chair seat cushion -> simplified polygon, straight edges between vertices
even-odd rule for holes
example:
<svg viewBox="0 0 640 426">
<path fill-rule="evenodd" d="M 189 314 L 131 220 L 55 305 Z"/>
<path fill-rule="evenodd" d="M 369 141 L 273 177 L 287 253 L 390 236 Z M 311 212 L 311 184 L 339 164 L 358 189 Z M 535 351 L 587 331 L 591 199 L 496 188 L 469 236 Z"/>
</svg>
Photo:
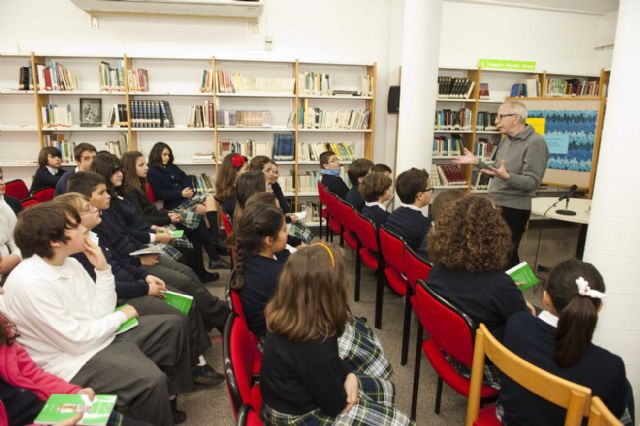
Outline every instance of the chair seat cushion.
<svg viewBox="0 0 640 426">
<path fill-rule="evenodd" d="M 245 404 L 251 404 L 254 409 L 256 412 L 260 412 L 262 404 L 262 399 L 259 384 L 256 384 L 252 387 L 251 392 L 251 396 L 252 400 L 250 401 L 244 401 Z"/>
<path fill-rule="evenodd" d="M 395 268 L 387 267 L 384 271 L 388 283 L 392 290 L 399 295 L 404 296 L 407 290 L 407 282 L 402 276 Z"/>
<path fill-rule="evenodd" d="M 360 248 L 360 254 L 362 262 L 366 267 L 372 270 L 377 271 L 379 266 L 378 261 L 378 254 L 366 248 Z"/>
<path fill-rule="evenodd" d="M 435 345 L 431 339 L 426 339 L 422 345 L 422 349 L 436 372 L 448 386 L 458 393 L 467 397 L 469 393 L 470 381 L 458 373 L 447 360 L 439 348 Z M 482 385 L 480 397 L 485 398 L 494 396 L 498 394 L 497 390 L 486 385 Z"/>
<path fill-rule="evenodd" d="M 350 231 L 346 230 L 343 234 L 344 240 L 345 242 L 351 249 L 356 250 L 357 248 L 357 239 L 352 235 L 354 234 Z"/>
<path fill-rule="evenodd" d="M 474 422 L 474 426 L 501 426 L 502 424 L 498 418 L 497 419 L 495 408 L 495 403 L 480 409 L 478 419 Z"/>
</svg>

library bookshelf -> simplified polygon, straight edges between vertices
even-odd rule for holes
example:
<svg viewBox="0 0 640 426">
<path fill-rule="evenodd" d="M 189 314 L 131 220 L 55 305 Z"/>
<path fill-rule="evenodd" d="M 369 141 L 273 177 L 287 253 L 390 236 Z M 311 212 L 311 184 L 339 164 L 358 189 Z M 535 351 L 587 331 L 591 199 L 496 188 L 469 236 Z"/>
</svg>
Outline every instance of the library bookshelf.
<svg viewBox="0 0 640 426">
<path fill-rule="evenodd" d="M 506 100 L 516 100 L 524 102 L 537 101 L 537 105 L 553 106 L 567 103 L 579 105 L 583 100 L 598 104 L 598 111 L 591 172 L 587 183 L 581 186 L 588 196 L 592 194 L 606 106 L 606 97 L 609 78 L 609 70 L 602 70 L 598 76 L 556 74 L 545 71 L 540 73 L 476 69 L 439 68 L 439 77 L 464 78 L 474 83 L 472 89 L 460 98 L 441 97 L 437 98 L 436 115 L 436 124 L 434 132 L 434 147 L 432 158 L 432 184 L 437 190 L 446 189 L 462 189 L 475 193 L 487 193 L 486 181 L 468 165 L 458 166 L 462 176 L 461 180 L 452 185 L 447 181 L 443 182 L 438 167 L 452 165 L 452 159 L 464 147 L 484 159 L 490 157 L 492 151 L 487 146 L 495 148 L 501 137 L 493 121 L 499 106 Z M 561 93 L 562 82 L 579 81 L 588 86 L 584 89 L 588 94 L 580 95 Z M 536 90 L 533 96 L 512 96 L 515 84 L 525 85 Z M 465 117 L 467 121 L 459 120 L 456 129 L 449 128 L 442 118 L 448 110 L 457 118 Z M 571 186 L 570 183 L 551 181 L 542 184 L 557 187 Z M 489 93 L 482 93 L 481 83 L 488 85 Z M 444 153 L 441 146 L 448 148 Z"/>
<path fill-rule="evenodd" d="M 315 182 L 318 163 L 308 145 L 324 143 L 342 143 L 350 147 L 354 157 L 373 158 L 376 64 L 325 63 L 299 61 L 272 61 L 210 57 L 148 57 L 84 55 L 0 54 L 0 166 L 34 172 L 38 150 L 54 140 L 69 143 L 90 142 L 100 150 L 109 142 L 116 141 L 122 151 L 135 149 L 147 154 L 155 142 L 162 141 L 172 146 L 176 163 L 190 174 L 199 173 L 214 175 L 221 160 L 231 147 L 250 157 L 259 154 L 275 157 L 286 184 L 282 187 L 293 200 L 296 209 L 317 195 Z M 309 111 L 323 117 L 343 111 L 369 112 L 364 126 L 307 123 L 301 116 Z M 167 103 L 172 117 L 171 127 L 141 127 L 135 110 L 143 105 L 156 105 Z M 61 65 L 73 75 L 72 91 L 48 85 L 38 79 L 38 69 L 53 62 Z M 100 122 L 90 128 L 81 125 L 80 99 L 97 99 L 101 109 Z M 256 126 L 222 121 L 225 112 L 267 112 L 268 119 Z M 62 106 L 69 112 L 70 120 L 62 125 L 48 122 L 50 106 Z M 285 134 L 293 144 L 285 155 L 273 156 L 274 136 Z M 117 86 L 105 85 L 100 63 L 121 73 Z M 32 87 L 18 90 L 20 67 L 31 67 Z M 326 76 L 324 85 L 308 87 L 302 85 L 309 75 Z M 112 112 L 122 105 L 127 112 L 110 123 Z M 207 120 L 194 121 L 194 107 L 204 106 L 200 111 Z M 134 78 L 141 69 L 145 71 L 146 86 Z M 271 152 L 256 149 L 260 144 Z M 72 165 L 72 158 L 64 165 Z"/>
</svg>

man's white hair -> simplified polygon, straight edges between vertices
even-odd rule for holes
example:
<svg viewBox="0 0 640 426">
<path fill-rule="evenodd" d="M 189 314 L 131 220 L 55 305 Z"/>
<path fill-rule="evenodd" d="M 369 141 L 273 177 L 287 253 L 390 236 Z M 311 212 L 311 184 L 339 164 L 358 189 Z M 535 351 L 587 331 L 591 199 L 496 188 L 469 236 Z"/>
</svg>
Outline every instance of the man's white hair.
<svg viewBox="0 0 640 426">
<path fill-rule="evenodd" d="M 515 101 L 508 101 L 504 103 L 509 109 L 510 113 L 515 114 L 520 117 L 520 122 L 525 123 L 526 119 L 528 115 L 528 111 L 526 107 L 523 103 Z"/>
</svg>

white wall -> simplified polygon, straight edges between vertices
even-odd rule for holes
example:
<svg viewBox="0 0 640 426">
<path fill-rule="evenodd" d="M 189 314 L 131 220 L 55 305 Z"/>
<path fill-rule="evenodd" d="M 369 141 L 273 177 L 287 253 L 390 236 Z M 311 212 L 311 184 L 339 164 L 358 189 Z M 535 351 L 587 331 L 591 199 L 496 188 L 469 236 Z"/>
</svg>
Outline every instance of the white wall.
<svg viewBox="0 0 640 426">
<path fill-rule="evenodd" d="M 213 19 L 111 16 L 99 17 L 99 29 L 92 29 L 89 16 L 67 0 L 1 0 L 0 5 L 0 52 L 36 52 L 48 54 L 69 54 L 187 56 L 213 55 L 227 57 L 316 61 L 378 63 L 378 97 L 376 116 L 375 160 L 392 163 L 395 134 L 395 117 L 387 120 L 386 108 L 387 88 L 390 82 L 396 85 L 401 56 L 403 0 L 267 0 L 264 13 L 258 26 L 240 21 Z M 598 74 L 600 67 L 609 66 L 611 51 L 594 51 L 595 30 L 602 18 L 595 16 L 560 13 L 484 5 L 443 2 L 443 34 L 441 38 L 440 66 L 475 68 L 478 58 L 524 59 L 537 61 L 539 69 L 561 73 Z M 273 50 L 269 52 L 262 49 L 265 34 L 273 37 Z"/>
</svg>

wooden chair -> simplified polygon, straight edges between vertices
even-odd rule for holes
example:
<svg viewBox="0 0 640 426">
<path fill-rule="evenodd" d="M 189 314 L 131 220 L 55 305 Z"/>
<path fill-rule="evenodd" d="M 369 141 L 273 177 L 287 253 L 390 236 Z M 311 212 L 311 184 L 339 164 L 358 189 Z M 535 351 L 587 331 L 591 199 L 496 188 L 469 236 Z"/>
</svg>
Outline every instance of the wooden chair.
<svg viewBox="0 0 640 426">
<path fill-rule="evenodd" d="M 618 418 L 609 410 L 601 399 L 597 396 L 593 396 L 591 400 L 589 415 L 588 426 L 622 426 L 622 424 Z"/>
<path fill-rule="evenodd" d="M 499 342 L 482 323 L 476 332 L 470 389 L 468 402 L 466 424 L 467 426 L 496 425 L 500 424 L 495 414 L 495 405 L 488 406 L 480 410 L 480 392 L 484 371 L 485 357 L 487 357 L 507 376 L 524 388 L 542 398 L 567 410 L 564 426 L 578 426 L 582 424 L 583 416 L 589 415 L 588 408 L 592 392 L 589 388 L 579 385 L 554 375 L 528 362 L 517 356 Z"/>
</svg>

